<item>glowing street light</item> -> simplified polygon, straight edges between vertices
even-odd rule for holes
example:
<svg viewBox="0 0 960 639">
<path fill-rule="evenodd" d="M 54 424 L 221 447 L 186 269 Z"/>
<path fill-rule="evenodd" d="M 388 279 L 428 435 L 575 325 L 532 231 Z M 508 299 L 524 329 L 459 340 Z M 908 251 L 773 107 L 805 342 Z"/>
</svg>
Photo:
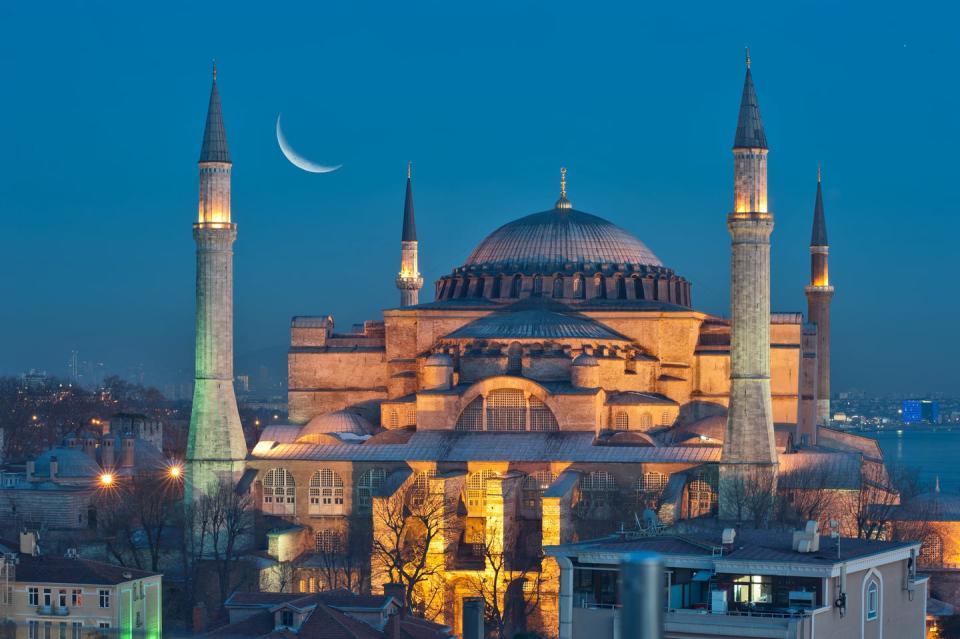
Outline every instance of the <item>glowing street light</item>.
<svg viewBox="0 0 960 639">
<path fill-rule="evenodd" d="M 101 485 L 105 487 L 111 487 L 114 483 L 115 479 L 113 473 L 102 473 L 99 478 Z"/>
<path fill-rule="evenodd" d="M 170 478 L 175 479 L 179 479 L 182 474 L 182 468 L 178 465 L 171 465 L 168 469 L 168 474 Z"/>
</svg>

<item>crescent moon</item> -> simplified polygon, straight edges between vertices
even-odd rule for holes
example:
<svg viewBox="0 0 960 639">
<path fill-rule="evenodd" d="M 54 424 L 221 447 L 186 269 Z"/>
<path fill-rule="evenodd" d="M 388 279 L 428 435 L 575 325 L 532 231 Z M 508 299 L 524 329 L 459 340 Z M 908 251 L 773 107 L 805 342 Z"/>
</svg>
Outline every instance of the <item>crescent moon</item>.
<svg viewBox="0 0 960 639">
<path fill-rule="evenodd" d="M 277 139 L 280 149 L 284 155 L 294 166 L 311 173 L 329 173 L 341 168 L 342 165 L 331 166 L 318 164 L 310 161 L 298 154 L 288 143 L 282 131 L 280 117 L 279 113 L 276 124 L 276 131 Z"/>
</svg>

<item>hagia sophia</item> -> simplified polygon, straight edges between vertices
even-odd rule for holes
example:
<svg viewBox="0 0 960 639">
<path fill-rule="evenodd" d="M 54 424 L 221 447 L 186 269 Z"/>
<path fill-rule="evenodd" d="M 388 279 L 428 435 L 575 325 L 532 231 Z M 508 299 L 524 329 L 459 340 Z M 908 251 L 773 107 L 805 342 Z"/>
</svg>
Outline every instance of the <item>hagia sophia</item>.
<svg viewBox="0 0 960 639">
<path fill-rule="evenodd" d="M 298 589 L 313 590 L 322 576 L 311 557 L 371 543 L 389 532 L 379 512 L 397 495 L 439 495 L 444 515 L 429 543 L 428 562 L 435 568 L 427 586 L 439 592 L 439 617 L 455 621 L 472 582 L 491 573 L 489 547 L 510 558 L 502 580 L 556 575 L 551 559 L 540 560 L 543 548 L 627 528 L 674 525 L 697 519 L 737 520 L 745 514 L 734 496 L 746 479 L 764 478 L 772 491 L 805 488 L 792 478 L 812 469 L 832 469 L 829 488 L 862 500 L 864 470 L 884 478 L 882 455 L 875 441 L 830 429 L 830 299 L 827 230 L 819 175 L 812 216 L 811 277 L 804 289 L 808 314 L 770 311 L 770 241 L 775 216 L 767 208 L 767 143 L 748 57 L 733 147 L 735 189 L 726 215 L 731 241 L 731 315 L 724 318 L 696 309 L 693 284 L 629 231 L 579 208 L 561 169 L 559 195 L 552 205 L 503 225 L 478 242 L 466 260 L 433 283 L 433 299 L 422 301 L 412 177 L 408 168 L 402 218 L 398 303 L 352 332 L 338 332 L 332 315 L 305 315 L 292 318 L 288 362 L 289 424 L 267 426 L 247 452 L 234 398 L 232 355 L 232 244 L 238 230 L 230 215 L 230 160 L 215 76 L 200 161 L 200 212 L 194 231 L 198 249 L 196 386 L 187 460 L 188 501 L 224 477 L 253 492 L 263 527 L 299 561 Z M 556 624 L 557 579 L 538 579 L 540 628 Z M 373 565 L 370 572 L 374 591 L 396 576 Z M 870 483 L 875 491 L 889 488 L 880 480 Z"/>
</svg>

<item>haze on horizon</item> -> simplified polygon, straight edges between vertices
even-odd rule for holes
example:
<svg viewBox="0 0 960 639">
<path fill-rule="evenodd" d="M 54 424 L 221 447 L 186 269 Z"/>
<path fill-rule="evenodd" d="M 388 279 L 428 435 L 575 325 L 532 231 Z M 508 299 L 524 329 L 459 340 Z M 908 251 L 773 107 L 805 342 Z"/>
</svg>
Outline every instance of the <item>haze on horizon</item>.
<svg viewBox="0 0 960 639">
<path fill-rule="evenodd" d="M 147 382 L 188 381 L 192 376 L 197 165 L 210 82 L 210 59 L 216 58 L 233 169 L 233 216 L 239 227 L 235 258 L 237 363 L 262 358 L 280 372 L 292 315 L 333 313 L 341 330 L 395 305 L 405 164 L 412 159 L 424 301 L 433 299 L 432 281 L 463 262 L 473 246 L 500 224 L 550 207 L 557 196 L 559 166 L 568 167 L 569 196 L 576 208 L 604 217 L 637 235 L 668 265 L 692 282 L 696 309 L 728 314 L 729 239 L 724 220 L 731 206 L 732 143 L 743 75 L 743 46 L 749 45 L 770 151 L 770 208 L 774 213 L 772 297 L 774 311 L 803 311 L 817 163 L 822 163 L 833 282 L 833 389 L 925 392 L 955 392 L 960 343 L 945 334 L 960 313 L 955 242 L 960 230 L 955 193 L 960 87 L 953 80 L 960 44 L 952 32 L 960 14 L 956 6 L 810 3 L 798 6 L 695 4 L 678 17 L 666 6 L 595 8 L 572 3 L 490 3 L 479 6 L 429 2 L 371 6 L 299 4 L 268 12 L 255 3 L 203 3 L 155 9 L 137 6 L 4 4 L 0 9 L 0 63 L 6 98 L 0 102 L 0 259 L 7 277 L 0 279 L 0 375 L 36 368 L 63 376 L 71 349 L 120 373 L 142 362 Z M 344 168 L 326 175 L 304 173 L 285 160 L 277 146 L 274 125 L 280 111 L 290 143 L 305 157 Z"/>
</svg>

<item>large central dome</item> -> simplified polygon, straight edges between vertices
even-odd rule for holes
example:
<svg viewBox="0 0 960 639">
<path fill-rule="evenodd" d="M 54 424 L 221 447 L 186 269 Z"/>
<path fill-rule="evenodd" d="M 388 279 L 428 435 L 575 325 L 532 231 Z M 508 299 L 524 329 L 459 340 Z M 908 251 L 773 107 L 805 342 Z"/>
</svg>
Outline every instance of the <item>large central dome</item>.
<svg viewBox="0 0 960 639">
<path fill-rule="evenodd" d="M 557 208 L 533 214 L 503 225 L 488 236 L 476 247 L 465 263 L 464 268 L 501 271 L 508 269 L 524 272 L 562 270 L 583 265 L 662 266 L 661 262 L 649 248 L 630 233 L 602 218 L 570 208 Z"/>
</svg>

